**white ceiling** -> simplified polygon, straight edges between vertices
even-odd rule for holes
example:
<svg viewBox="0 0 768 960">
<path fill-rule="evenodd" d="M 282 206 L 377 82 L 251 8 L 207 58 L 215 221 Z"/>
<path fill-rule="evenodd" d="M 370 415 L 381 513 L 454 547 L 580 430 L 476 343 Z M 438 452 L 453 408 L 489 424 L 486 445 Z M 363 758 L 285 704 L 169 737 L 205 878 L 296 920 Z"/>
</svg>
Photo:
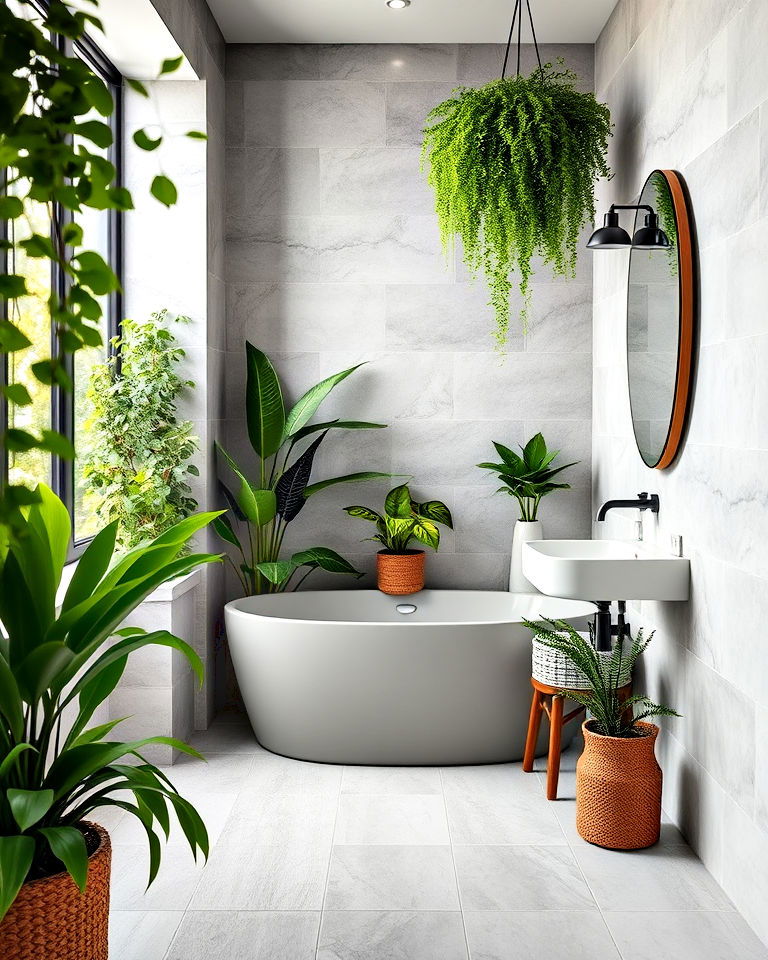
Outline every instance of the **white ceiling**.
<svg viewBox="0 0 768 960">
<path fill-rule="evenodd" d="M 407 9 L 391 10 L 384 0 L 207 0 L 228 43 L 298 42 L 317 43 L 505 43 L 515 0 L 413 0 Z M 594 43 L 618 0 L 530 0 L 538 42 Z M 527 14 L 523 24 L 523 39 L 530 41 Z"/>
</svg>

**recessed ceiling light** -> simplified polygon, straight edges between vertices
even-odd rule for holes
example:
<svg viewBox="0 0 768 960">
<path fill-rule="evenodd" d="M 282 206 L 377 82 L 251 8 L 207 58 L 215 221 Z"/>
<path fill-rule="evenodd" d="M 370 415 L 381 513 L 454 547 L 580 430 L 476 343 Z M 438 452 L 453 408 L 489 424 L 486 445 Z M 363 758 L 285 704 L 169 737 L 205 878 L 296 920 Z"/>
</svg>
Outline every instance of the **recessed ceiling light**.
<svg viewBox="0 0 768 960">
<path fill-rule="evenodd" d="M 386 0 L 387 6 L 393 9 L 404 9 L 410 5 L 410 0 Z"/>
</svg>

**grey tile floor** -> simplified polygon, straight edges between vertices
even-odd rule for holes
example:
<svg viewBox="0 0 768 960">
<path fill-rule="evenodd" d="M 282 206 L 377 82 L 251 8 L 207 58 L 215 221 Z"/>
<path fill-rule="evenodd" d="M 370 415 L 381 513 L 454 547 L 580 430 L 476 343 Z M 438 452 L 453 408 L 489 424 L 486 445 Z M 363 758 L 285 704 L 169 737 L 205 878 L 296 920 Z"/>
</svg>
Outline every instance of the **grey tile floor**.
<svg viewBox="0 0 768 960">
<path fill-rule="evenodd" d="M 124 815 L 107 820 L 114 846 L 111 934 L 111 960 L 546 960 L 756 960 L 768 954 L 671 823 L 665 823 L 659 846 L 636 853 L 609 852 L 584 843 L 575 831 L 574 749 L 564 755 L 560 801 L 546 801 L 541 774 L 524 774 L 519 764 L 441 769 L 340 767 L 292 761 L 263 751 L 244 722 L 218 722 L 194 740 L 209 762 L 184 760 L 167 771 L 180 791 L 196 804 L 208 826 L 213 846 L 207 865 L 195 864 L 181 836 L 172 833 L 157 882 L 145 893 L 147 856 L 140 826 Z"/>
</svg>

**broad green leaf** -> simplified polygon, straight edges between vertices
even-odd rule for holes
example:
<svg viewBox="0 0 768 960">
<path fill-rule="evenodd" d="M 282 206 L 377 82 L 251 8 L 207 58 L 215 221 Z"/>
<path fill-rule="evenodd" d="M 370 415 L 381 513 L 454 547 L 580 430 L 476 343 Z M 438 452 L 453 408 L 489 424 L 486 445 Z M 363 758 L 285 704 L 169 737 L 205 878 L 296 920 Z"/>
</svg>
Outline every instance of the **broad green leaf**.
<svg viewBox="0 0 768 960">
<path fill-rule="evenodd" d="M 80 692 L 78 706 L 78 715 L 67 739 L 67 745 L 76 740 L 84 729 L 98 707 L 113 692 L 122 676 L 127 662 L 127 656 L 116 662 L 85 683 Z"/>
<path fill-rule="evenodd" d="M 8 724 L 14 740 L 22 740 L 24 725 L 22 705 L 17 683 L 13 674 L 4 656 L 0 656 L 0 716 L 4 717 Z M 0 589 L 4 585 L 0 579 Z"/>
<path fill-rule="evenodd" d="M 27 750 L 32 750 L 36 753 L 40 753 L 31 743 L 22 742 L 15 745 L 5 757 L 0 765 L 0 778 L 4 777 L 15 764 L 18 757 Z"/>
<path fill-rule="evenodd" d="M 32 863 L 35 851 L 35 842 L 32 837 L 24 836 L 0 836 L 0 923 L 14 901 L 26 878 Z"/>
<path fill-rule="evenodd" d="M 113 135 L 111 127 L 107 124 L 94 120 L 88 120 L 76 124 L 73 131 L 77 136 L 87 139 L 102 149 L 107 148 L 113 144 Z"/>
<path fill-rule="evenodd" d="M 157 174 L 154 178 L 150 187 L 150 192 L 156 199 L 167 207 L 171 207 L 177 202 L 178 196 L 177 189 L 173 182 L 166 176 Z"/>
<path fill-rule="evenodd" d="M 389 491 L 385 499 L 385 511 L 388 517 L 401 519 L 405 519 L 411 517 L 411 499 L 409 489 L 407 485 L 403 484 L 396 487 Z"/>
<path fill-rule="evenodd" d="M 256 565 L 256 569 L 270 582 L 274 584 L 279 584 L 285 581 L 297 568 L 296 564 L 290 561 L 277 561 L 275 562 L 263 562 Z"/>
<path fill-rule="evenodd" d="M 283 439 L 290 438 L 306 424 L 316 412 L 322 402 L 333 389 L 337 385 L 349 376 L 363 364 L 359 364 L 335 374 L 325 379 L 308 390 L 297 402 L 286 417 L 283 433 Z"/>
<path fill-rule="evenodd" d="M 547 453 L 547 448 L 542 434 L 539 432 L 532 437 L 527 443 L 523 449 L 523 455 L 526 465 L 530 468 L 536 468 L 542 463 Z"/>
<path fill-rule="evenodd" d="M 329 548 L 323 547 L 314 547 L 295 553 L 291 559 L 292 563 L 298 565 L 315 565 L 329 572 L 354 575 L 359 578 L 364 574 L 357 570 L 345 559 Z"/>
<path fill-rule="evenodd" d="M 425 502 L 420 504 L 416 503 L 411 504 L 413 510 L 418 516 L 444 525 L 450 528 L 453 527 L 451 512 L 445 504 L 439 501 L 434 500 Z"/>
<path fill-rule="evenodd" d="M 61 641 L 45 642 L 36 647 L 28 655 L 15 669 L 15 673 L 21 697 L 30 704 L 38 700 L 71 663 L 75 654 Z"/>
<path fill-rule="evenodd" d="M 63 613 L 83 601 L 90 596 L 107 570 L 113 555 L 117 535 L 118 521 L 113 521 L 101 530 L 92 540 L 78 562 L 74 574 L 66 592 L 61 608 Z"/>
<path fill-rule="evenodd" d="M 509 448 L 502 444 L 494 441 L 493 444 L 503 461 L 510 466 L 513 466 L 523 468 L 524 462 L 521 457 Z"/>
<path fill-rule="evenodd" d="M 383 522 L 383 519 L 380 514 L 366 507 L 358 505 L 354 505 L 343 508 L 350 516 L 367 520 L 376 523 Z"/>
<path fill-rule="evenodd" d="M 140 81 L 134 78 L 126 77 L 125 81 L 128 86 L 143 97 L 149 98 L 149 92 L 144 84 Z"/>
<path fill-rule="evenodd" d="M 19 197 L 12 195 L 0 196 L 0 219 L 5 220 L 10 220 L 20 217 L 24 211 L 24 206 L 22 201 Z"/>
<path fill-rule="evenodd" d="M 247 380 L 246 391 L 246 413 L 249 438 L 254 450 L 262 460 L 266 460 L 277 452 L 281 444 L 286 421 L 284 405 L 279 378 L 269 358 L 251 343 L 247 341 L 246 346 Z"/>
<path fill-rule="evenodd" d="M 86 99 L 98 112 L 104 116 L 110 116 L 113 112 L 114 108 L 114 104 L 112 96 L 109 90 L 102 80 L 92 73 L 88 78 L 81 83 L 80 89 Z"/>
<path fill-rule="evenodd" d="M 186 133 L 186 137 L 196 140 L 206 141 L 208 138 L 207 134 L 202 131 L 195 130 L 191 130 Z"/>
<path fill-rule="evenodd" d="M 164 59 L 161 66 L 160 75 L 168 74 L 177 71 L 184 61 L 184 56 L 182 55 L 177 57 Z"/>
<path fill-rule="evenodd" d="M 12 788 L 8 788 L 6 792 L 7 800 L 14 818 L 20 830 L 24 832 L 43 818 L 53 804 L 54 796 L 52 789 L 31 790 Z"/>
<path fill-rule="evenodd" d="M 101 741 L 117 726 L 129 717 L 121 717 L 106 722 L 97 726 L 86 729 L 70 742 L 68 739 L 68 745 L 74 746 Z"/>
<path fill-rule="evenodd" d="M 270 522 L 275 516 L 277 508 L 276 496 L 274 490 L 254 488 L 240 470 L 233 458 L 217 442 L 216 449 L 221 454 L 240 482 L 240 487 L 235 499 L 239 509 L 247 520 L 260 526 Z"/>
<path fill-rule="evenodd" d="M 81 893 L 85 891 L 88 872 L 88 854 L 84 836 L 77 828 L 70 826 L 40 828 L 40 833 L 45 837 L 54 855 L 62 862 Z"/>
<path fill-rule="evenodd" d="M 27 293 L 26 281 L 23 276 L 12 274 L 4 274 L 0 276 L 0 298 L 11 299 L 23 296 Z M 6 321 L 6 325 L 10 327 L 14 326 Z M 23 346 L 29 345 L 28 339 Z M 13 342 L 10 338 L 7 342 Z M 20 347 L 15 347 L 15 349 L 20 349 Z M 5 342 L 1 339 L 0 342 Z"/>
<path fill-rule="evenodd" d="M 134 143 L 142 150 L 148 152 L 155 150 L 161 145 L 163 137 L 151 138 L 143 128 L 134 132 L 133 137 Z"/>
<path fill-rule="evenodd" d="M 438 527 L 429 520 L 419 520 L 414 524 L 413 531 L 413 536 L 420 542 L 430 547 L 436 551 L 439 546 L 440 535 Z"/>
<path fill-rule="evenodd" d="M 224 516 L 215 519 L 212 525 L 214 530 L 221 539 L 231 544 L 239 547 L 240 543 L 238 538 L 233 529 L 228 517 Z"/>
<path fill-rule="evenodd" d="M 304 497 L 306 498 L 326 488 L 340 483 L 357 482 L 361 482 L 386 478 L 390 478 L 397 475 L 387 473 L 371 471 L 364 471 L 333 478 L 308 485 L 304 491 Z"/>
<path fill-rule="evenodd" d="M 0 392 L 9 402 L 18 406 L 25 406 L 32 403 L 31 397 L 27 389 L 24 385 L 16 383 L 2 386 L 0 386 Z"/>
</svg>

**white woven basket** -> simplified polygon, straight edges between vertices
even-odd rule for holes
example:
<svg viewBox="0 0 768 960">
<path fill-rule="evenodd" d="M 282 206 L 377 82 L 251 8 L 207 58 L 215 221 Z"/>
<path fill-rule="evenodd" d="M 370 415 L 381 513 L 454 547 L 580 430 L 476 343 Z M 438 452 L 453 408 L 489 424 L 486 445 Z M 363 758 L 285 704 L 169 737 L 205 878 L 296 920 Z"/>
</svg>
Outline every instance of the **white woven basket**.
<svg viewBox="0 0 768 960">
<path fill-rule="evenodd" d="M 566 689 L 579 690 L 591 689 L 591 684 L 582 671 L 567 657 L 559 651 L 541 642 L 538 638 L 534 637 L 532 643 L 532 677 L 539 682 L 549 686 Z M 619 685 L 624 686 L 631 682 L 631 671 L 623 667 Z M 597 651 L 599 657 L 606 667 L 611 656 L 611 651 Z M 580 635 L 588 637 L 587 633 Z"/>
</svg>

